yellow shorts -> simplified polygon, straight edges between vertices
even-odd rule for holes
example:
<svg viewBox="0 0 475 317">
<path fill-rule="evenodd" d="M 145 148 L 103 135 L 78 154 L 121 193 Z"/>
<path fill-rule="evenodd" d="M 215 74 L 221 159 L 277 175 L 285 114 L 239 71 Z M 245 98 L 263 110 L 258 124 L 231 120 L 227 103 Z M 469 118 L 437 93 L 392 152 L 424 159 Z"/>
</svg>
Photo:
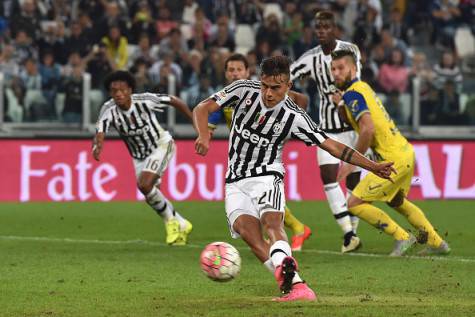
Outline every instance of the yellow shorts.
<svg viewBox="0 0 475 317">
<path fill-rule="evenodd" d="M 393 166 L 396 170 L 398 174 L 392 174 L 391 179 L 392 177 L 393 182 L 379 177 L 372 173 L 368 173 L 359 183 L 353 191 L 352 194 L 364 201 L 380 201 L 387 202 L 391 201 L 400 190 L 403 191 L 404 196 L 407 196 L 410 189 L 413 173 L 414 175 L 415 155 L 413 151 L 411 151 L 412 153 L 395 161 Z"/>
</svg>

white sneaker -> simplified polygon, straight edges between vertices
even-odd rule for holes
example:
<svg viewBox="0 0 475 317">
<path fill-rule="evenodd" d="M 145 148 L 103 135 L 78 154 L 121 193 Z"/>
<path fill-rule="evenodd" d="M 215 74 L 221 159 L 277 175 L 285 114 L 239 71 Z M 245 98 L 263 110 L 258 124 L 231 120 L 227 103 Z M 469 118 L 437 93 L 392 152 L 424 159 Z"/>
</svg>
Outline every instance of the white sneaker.
<svg viewBox="0 0 475 317">
<path fill-rule="evenodd" d="M 356 236 L 353 236 L 347 246 L 343 245 L 342 244 L 341 251 L 342 253 L 346 253 L 354 251 L 361 247 L 362 245 L 360 238 Z"/>
</svg>

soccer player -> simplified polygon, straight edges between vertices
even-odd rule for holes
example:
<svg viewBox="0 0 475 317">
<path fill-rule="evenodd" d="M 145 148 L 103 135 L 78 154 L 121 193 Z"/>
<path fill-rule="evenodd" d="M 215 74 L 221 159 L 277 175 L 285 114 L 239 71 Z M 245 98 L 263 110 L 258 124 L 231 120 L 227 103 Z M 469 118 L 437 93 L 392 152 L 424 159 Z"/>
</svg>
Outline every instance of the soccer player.
<svg viewBox="0 0 475 317">
<path fill-rule="evenodd" d="M 389 178 L 392 172 L 391 163 L 375 163 L 349 147 L 326 136 L 303 110 L 290 99 L 287 94 L 292 85 L 290 78 L 290 60 L 284 56 L 276 56 L 262 60 L 260 81 L 238 80 L 203 101 L 194 108 L 194 121 L 199 134 L 195 144 L 196 153 L 206 156 L 210 143 L 210 134 L 208 128 L 208 115 L 221 107 L 234 106 L 229 139 L 228 168 L 226 175 L 225 200 L 225 208 L 230 231 L 233 238 L 242 237 L 256 256 L 269 270 L 273 271 L 280 288 L 284 295 L 276 300 L 281 301 L 306 300 L 315 300 L 315 294 L 300 277 L 283 225 L 283 221 L 285 201 L 283 179 L 285 170 L 282 161 L 282 153 L 285 142 L 291 138 L 302 141 L 308 145 L 317 145 L 345 161 L 365 168 L 384 178 Z M 270 243 L 266 243 L 263 238 L 263 229 L 270 239 Z"/>
<path fill-rule="evenodd" d="M 292 251 L 301 251 L 304 241 L 309 238 L 312 232 L 310 228 L 305 225 L 294 216 L 289 208 L 285 205 L 284 225 L 292 230 L 293 235 L 291 238 L 291 247 Z M 237 53 L 228 57 L 225 63 L 225 77 L 228 84 L 229 84 L 237 80 L 248 79 L 249 75 L 248 62 L 244 55 Z M 208 119 L 208 125 L 211 131 L 215 130 L 218 124 L 224 120 L 230 129 L 233 110 L 233 107 L 228 106 L 218 110 L 210 115 Z M 308 98 L 304 95 L 294 91 L 289 91 L 289 97 L 298 105 L 305 110 L 308 103 Z"/>
<path fill-rule="evenodd" d="M 375 157 L 379 162 L 388 161 L 393 161 L 396 172 L 392 179 L 381 179 L 370 173 L 363 178 L 353 191 L 348 201 L 349 211 L 390 235 L 396 240 L 395 247 L 390 255 L 397 256 L 405 254 L 416 242 L 415 237 L 404 230 L 383 211 L 371 204 L 376 201 L 384 202 L 406 217 L 412 226 L 427 236 L 428 247 L 422 252 L 428 254 L 448 254 L 450 250 L 449 246 L 437 233 L 422 211 L 407 199 L 415 164 L 415 153 L 413 147 L 399 131 L 385 109 L 380 100 L 368 84 L 358 79 L 357 72 L 357 62 L 352 51 L 343 50 L 332 52 L 332 71 L 337 87 L 342 91 L 342 95 L 335 94 L 334 101 L 344 107 L 346 118 L 358 134 L 356 150 L 364 154 L 368 148 L 372 149 Z M 351 170 L 351 166 L 345 166 L 341 169 L 344 176 Z"/>
<path fill-rule="evenodd" d="M 166 243 L 173 245 L 183 245 L 187 243 L 187 238 L 192 230 L 192 224 L 178 213 L 170 202 L 164 196 L 159 189 L 160 179 L 175 151 L 175 144 L 170 133 L 162 128 L 155 113 L 160 112 L 167 106 L 173 106 L 183 113 L 186 117 L 192 120 L 192 113 L 184 102 L 177 97 L 161 94 L 144 93 L 140 94 L 133 94 L 135 83 L 134 77 L 127 71 L 116 71 L 106 76 L 104 85 L 112 98 L 104 104 L 96 126 L 96 132 L 93 143 L 93 156 L 98 162 L 103 148 L 105 135 L 108 131 L 111 125 L 115 128 L 126 145 L 133 159 L 137 180 L 138 188 L 146 198 L 146 202 L 164 219 L 166 230 Z"/>
<path fill-rule="evenodd" d="M 291 80 L 309 77 L 315 81 L 318 87 L 319 99 L 319 114 L 320 128 L 329 136 L 351 147 L 355 146 L 356 135 L 351 126 L 346 123 L 339 118 L 336 105 L 331 101 L 331 95 L 337 91 L 330 69 L 331 63 L 331 52 L 335 50 L 348 49 L 354 52 L 360 65 L 360 54 L 357 46 L 351 43 L 337 40 L 335 35 L 336 29 L 335 19 L 333 13 L 328 11 L 321 11 L 316 14 L 316 35 L 320 44 L 304 53 L 300 58 L 291 65 Z M 341 160 L 331 155 L 325 150 L 318 148 L 317 155 L 321 178 L 329 205 L 334 217 L 344 234 L 341 252 L 351 252 L 360 247 L 360 240 L 356 233 L 359 219 L 349 213 L 344 193 L 337 180 L 338 172 Z M 361 170 L 357 169 L 346 178 L 346 186 L 348 194 L 355 187 L 360 178 Z M 358 76 L 360 70 L 358 66 Z"/>
</svg>

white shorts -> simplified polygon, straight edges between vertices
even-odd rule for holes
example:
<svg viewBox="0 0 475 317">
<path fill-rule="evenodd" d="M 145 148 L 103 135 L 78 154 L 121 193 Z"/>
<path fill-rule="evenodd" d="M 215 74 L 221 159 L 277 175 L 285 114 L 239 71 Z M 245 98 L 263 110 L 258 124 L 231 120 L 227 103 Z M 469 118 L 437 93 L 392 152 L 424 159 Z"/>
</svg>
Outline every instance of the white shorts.
<svg viewBox="0 0 475 317">
<path fill-rule="evenodd" d="M 238 238 L 239 234 L 233 230 L 233 225 L 236 219 L 242 215 L 250 215 L 260 220 L 264 213 L 271 211 L 275 211 L 285 213 L 285 197 L 283 180 L 279 177 L 274 175 L 264 175 L 266 176 L 250 177 L 231 183 L 225 185 L 225 209 L 230 232 L 233 238 Z"/>
<path fill-rule="evenodd" d="M 138 180 L 142 172 L 150 172 L 158 175 L 159 177 L 158 181 L 159 181 L 167 167 L 169 162 L 175 153 L 176 150 L 174 140 L 165 143 L 161 143 L 148 157 L 143 160 L 133 159 L 134 164 L 135 172 L 137 180 Z"/>
<path fill-rule="evenodd" d="M 342 143 L 352 148 L 356 147 L 358 136 L 355 131 L 351 130 L 352 131 L 347 131 L 339 133 L 326 133 L 329 137 Z M 317 153 L 318 165 L 336 164 L 340 164 L 341 160 L 333 156 L 328 152 L 318 146 Z M 361 171 L 360 167 L 356 166 L 355 171 Z"/>
</svg>

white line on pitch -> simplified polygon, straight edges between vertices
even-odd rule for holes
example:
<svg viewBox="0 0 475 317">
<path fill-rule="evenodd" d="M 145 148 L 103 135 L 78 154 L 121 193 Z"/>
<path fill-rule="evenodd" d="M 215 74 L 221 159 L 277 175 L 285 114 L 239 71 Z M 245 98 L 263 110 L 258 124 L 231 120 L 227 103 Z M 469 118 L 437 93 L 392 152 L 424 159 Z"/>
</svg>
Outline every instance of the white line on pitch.
<svg viewBox="0 0 475 317">
<path fill-rule="evenodd" d="M 146 240 L 107 240 L 85 239 L 58 238 L 42 237 L 15 236 L 0 236 L 0 240 L 36 241 L 45 242 L 62 242 L 67 243 L 90 244 L 108 244 L 112 245 L 129 244 L 138 244 L 165 247 L 169 247 L 167 244 L 159 242 Z M 303 253 L 310 253 L 325 254 L 345 256 L 367 257 L 384 258 L 388 258 L 388 256 L 383 254 L 363 253 L 360 252 L 356 253 L 349 253 L 343 254 L 338 251 L 310 249 L 305 249 Z M 460 262 L 465 263 L 475 263 L 475 259 L 451 256 L 443 257 L 408 256 L 402 258 L 409 259 L 428 260 Z M 186 247 L 193 248 L 203 248 L 203 245 L 187 244 Z M 237 249 L 244 250 L 248 248 L 239 248 Z"/>
</svg>

